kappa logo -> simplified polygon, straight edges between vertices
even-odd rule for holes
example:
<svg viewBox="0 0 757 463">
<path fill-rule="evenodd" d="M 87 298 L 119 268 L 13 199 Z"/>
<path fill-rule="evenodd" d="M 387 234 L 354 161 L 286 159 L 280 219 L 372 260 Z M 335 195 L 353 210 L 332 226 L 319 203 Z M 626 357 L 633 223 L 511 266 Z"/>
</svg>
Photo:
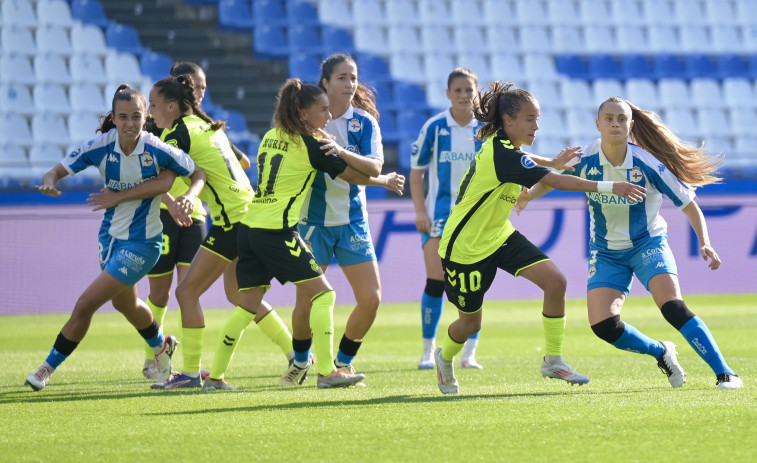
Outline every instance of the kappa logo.
<svg viewBox="0 0 757 463">
<path fill-rule="evenodd" d="M 600 175 L 601 173 L 597 167 L 592 167 L 587 173 L 587 175 Z"/>
<path fill-rule="evenodd" d="M 110 162 L 119 162 L 119 159 L 112 153 L 111 152 L 108 156 L 107 161 Z"/>
<path fill-rule="evenodd" d="M 655 268 L 664 268 L 664 264 L 663 262 L 659 262 L 657 263 Z"/>
<path fill-rule="evenodd" d="M 664 164 L 660 163 L 658 166 L 658 170 L 661 175 L 665 170 L 665 168 Z"/>
<path fill-rule="evenodd" d="M 439 131 L 439 135 L 444 136 L 449 136 L 450 134 L 450 132 L 445 128 L 441 128 Z"/>
<path fill-rule="evenodd" d="M 125 275 L 128 275 L 128 271 L 126 267 L 122 267 L 118 269 L 118 271 Z"/>
</svg>

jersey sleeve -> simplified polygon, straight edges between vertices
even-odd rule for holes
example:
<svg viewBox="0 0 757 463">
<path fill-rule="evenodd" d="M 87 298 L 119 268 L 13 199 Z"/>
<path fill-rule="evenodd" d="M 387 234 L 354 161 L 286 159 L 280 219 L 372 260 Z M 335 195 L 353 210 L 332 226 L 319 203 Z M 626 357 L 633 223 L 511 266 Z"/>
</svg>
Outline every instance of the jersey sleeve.
<svg viewBox="0 0 757 463">
<path fill-rule="evenodd" d="M 528 155 L 519 149 L 513 147 L 508 140 L 498 140 L 494 140 L 494 166 L 498 181 L 505 183 L 513 183 L 525 186 L 530 188 L 541 180 L 544 176 L 550 172 L 549 170 L 536 164 Z"/>
<path fill-rule="evenodd" d="M 187 153 L 166 142 L 162 142 L 152 135 L 148 135 L 150 145 L 155 146 L 155 156 L 159 167 L 163 169 L 170 169 L 177 173 L 178 176 L 183 177 L 191 175 L 195 169 L 195 163 Z"/>
<path fill-rule="evenodd" d="M 643 164 L 644 173 L 646 178 L 653 187 L 672 201 L 676 207 L 682 209 L 688 205 L 695 197 L 695 189 L 681 181 L 661 163 L 655 168 L 647 164 Z"/>
<path fill-rule="evenodd" d="M 164 142 L 189 154 L 191 147 L 191 138 L 187 127 L 182 122 L 172 130 L 165 129 L 161 138 Z"/>
<path fill-rule="evenodd" d="M 431 127 L 430 121 L 427 121 L 422 128 L 417 139 L 413 144 L 411 148 L 411 168 L 420 170 L 428 167 L 432 160 L 434 153 L 434 146 L 435 132 Z"/>
<path fill-rule="evenodd" d="M 336 155 L 327 155 L 321 148 L 322 145 L 313 137 L 309 136 L 303 136 L 302 138 L 305 143 L 310 163 L 313 167 L 328 174 L 333 179 L 346 170 L 347 163 Z"/>
<path fill-rule="evenodd" d="M 60 163 L 70 175 L 74 175 L 79 172 L 90 166 L 98 166 L 106 154 L 104 138 L 104 134 L 81 144 L 80 147 L 68 154 Z"/>
<path fill-rule="evenodd" d="M 366 113 L 365 117 L 368 122 L 363 130 L 362 136 L 359 142 L 359 152 L 369 158 L 383 160 L 384 159 L 382 139 L 379 125 L 375 118 Z"/>
</svg>

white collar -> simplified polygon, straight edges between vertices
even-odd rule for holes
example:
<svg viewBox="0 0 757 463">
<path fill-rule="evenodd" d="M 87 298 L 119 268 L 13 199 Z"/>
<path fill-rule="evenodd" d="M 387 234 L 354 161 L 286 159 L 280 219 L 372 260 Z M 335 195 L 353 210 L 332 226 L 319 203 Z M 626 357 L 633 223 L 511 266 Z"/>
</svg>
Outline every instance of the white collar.
<svg viewBox="0 0 757 463">
<path fill-rule="evenodd" d="M 344 119 L 349 120 L 353 118 L 354 113 L 354 109 L 351 103 L 350 104 L 344 114 L 343 114 L 336 119 Z"/>
<path fill-rule="evenodd" d="M 129 156 L 135 153 L 139 154 L 144 153 L 145 149 L 144 148 L 144 136 L 145 132 L 144 131 L 140 134 L 139 139 L 134 149 L 130 155 L 125 154 L 122 149 L 120 145 L 119 136 L 118 132 L 116 131 L 115 143 L 114 147 L 114 151 L 124 156 Z"/>
<path fill-rule="evenodd" d="M 445 112 L 445 116 L 448 124 L 450 127 L 455 126 L 462 127 L 454 118 L 451 114 L 451 110 L 448 108 Z M 473 116 L 470 121 L 463 127 L 468 127 L 475 128 L 478 121 Z"/>
<path fill-rule="evenodd" d="M 608 159 L 603 151 L 600 141 L 599 146 L 599 151 L 600 165 L 608 165 L 618 170 L 623 169 L 633 169 L 633 161 L 632 146 L 627 143 L 627 149 L 626 153 L 625 158 L 622 164 L 618 166 L 614 166 Z"/>
</svg>

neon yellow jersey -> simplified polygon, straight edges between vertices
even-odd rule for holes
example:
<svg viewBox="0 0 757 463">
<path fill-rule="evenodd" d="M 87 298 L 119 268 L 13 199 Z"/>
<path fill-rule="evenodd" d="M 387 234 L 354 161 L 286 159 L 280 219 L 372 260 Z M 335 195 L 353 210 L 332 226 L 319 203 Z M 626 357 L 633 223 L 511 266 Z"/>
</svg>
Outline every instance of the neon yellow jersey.
<svg viewBox="0 0 757 463">
<path fill-rule="evenodd" d="M 212 130 L 209 124 L 194 114 L 177 119 L 171 129 L 164 129 L 160 139 L 185 151 L 207 175 L 206 184 L 198 198 L 208 204 L 213 224 L 227 229 L 242 220 L 247 210 L 254 193 L 248 178 L 232 150 L 230 142 L 222 130 Z"/>
<path fill-rule="evenodd" d="M 459 187 L 457 200 L 451 211 L 450 216 L 444 228 L 439 248 L 439 254 L 442 258 L 461 264 L 471 264 L 481 261 L 495 252 L 515 230 L 509 219 L 510 214 L 523 185 L 530 188 L 540 180 L 550 170 L 536 165 L 528 155 L 519 149 L 514 147 L 504 133 L 501 131 L 486 140 L 466 171 Z"/>
<path fill-rule="evenodd" d="M 303 203 L 317 171 L 323 171 L 333 179 L 345 170 L 347 166 L 342 159 L 334 155 L 326 155 L 318 141 L 313 136 L 292 135 L 274 127 L 266 133 L 260 145 L 257 158 L 259 177 L 258 190 L 242 222 L 251 228 L 273 229 L 278 230 L 291 228 L 297 225 Z"/>
<path fill-rule="evenodd" d="M 184 194 L 188 191 L 189 187 L 183 179 L 184 178 L 177 177 L 168 193 L 174 198 L 176 198 Z M 191 218 L 197 222 L 205 222 L 207 213 L 200 198 L 198 196 Z M 160 207 L 163 210 L 169 210 L 165 203 L 161 202 Z"/>
</svg>

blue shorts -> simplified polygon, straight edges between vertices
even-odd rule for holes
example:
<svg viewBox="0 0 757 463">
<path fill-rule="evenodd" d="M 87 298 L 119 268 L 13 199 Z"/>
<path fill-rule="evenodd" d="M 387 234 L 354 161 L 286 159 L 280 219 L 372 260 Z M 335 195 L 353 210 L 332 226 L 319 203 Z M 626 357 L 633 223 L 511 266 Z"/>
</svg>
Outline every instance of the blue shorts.
<svg viewBox="0 0 757 463">
<path fill-rule="evenodd" d="M 632 278 L 634 273 L 641 283 L 649 290 L 649 281 L 658 274 L 677 274 L 677 267 L 672 252 L 667 243 L 667 236 L 648 238 L 631 248 L 624 250 L 610 250 L 600 249 L 592 245 L 590 249 L 587 290 L 603 287 L 614 288 L 628 295 L 632 285 Z"/>
<path fill-rule="evenodd" d="M 431 224 L 431 228 L 429 233 L 422 232 L 420 233 L 421 237 L 422 249 L 430 238 L 439 238 L 442 236 L 443 230 L 447 220 L 446 218 L 434 220 Z"/>
<path fill-rule="evenodd" d="M 344 225 L 334 226 L 319 226 L 307 224 L 298 225 L 300 234 L 302 238 L 310 248 L 319 266 L 326 266 L 332 263 L 334 255 L 338 264 L 343 267 L 376 260 L 375 252 L 367 222 L 361 221 Z"/>
<path fill-rule="evenodd" d="M 100 264 L 101 268 L 128 286 L 133 286 L 153 268 L 160 257 L 162 238 L 162 234 L 150 240 L 141 241 L 116 239 L 108 235 L 101 237 L 98 245 Z"/>
</svg>

